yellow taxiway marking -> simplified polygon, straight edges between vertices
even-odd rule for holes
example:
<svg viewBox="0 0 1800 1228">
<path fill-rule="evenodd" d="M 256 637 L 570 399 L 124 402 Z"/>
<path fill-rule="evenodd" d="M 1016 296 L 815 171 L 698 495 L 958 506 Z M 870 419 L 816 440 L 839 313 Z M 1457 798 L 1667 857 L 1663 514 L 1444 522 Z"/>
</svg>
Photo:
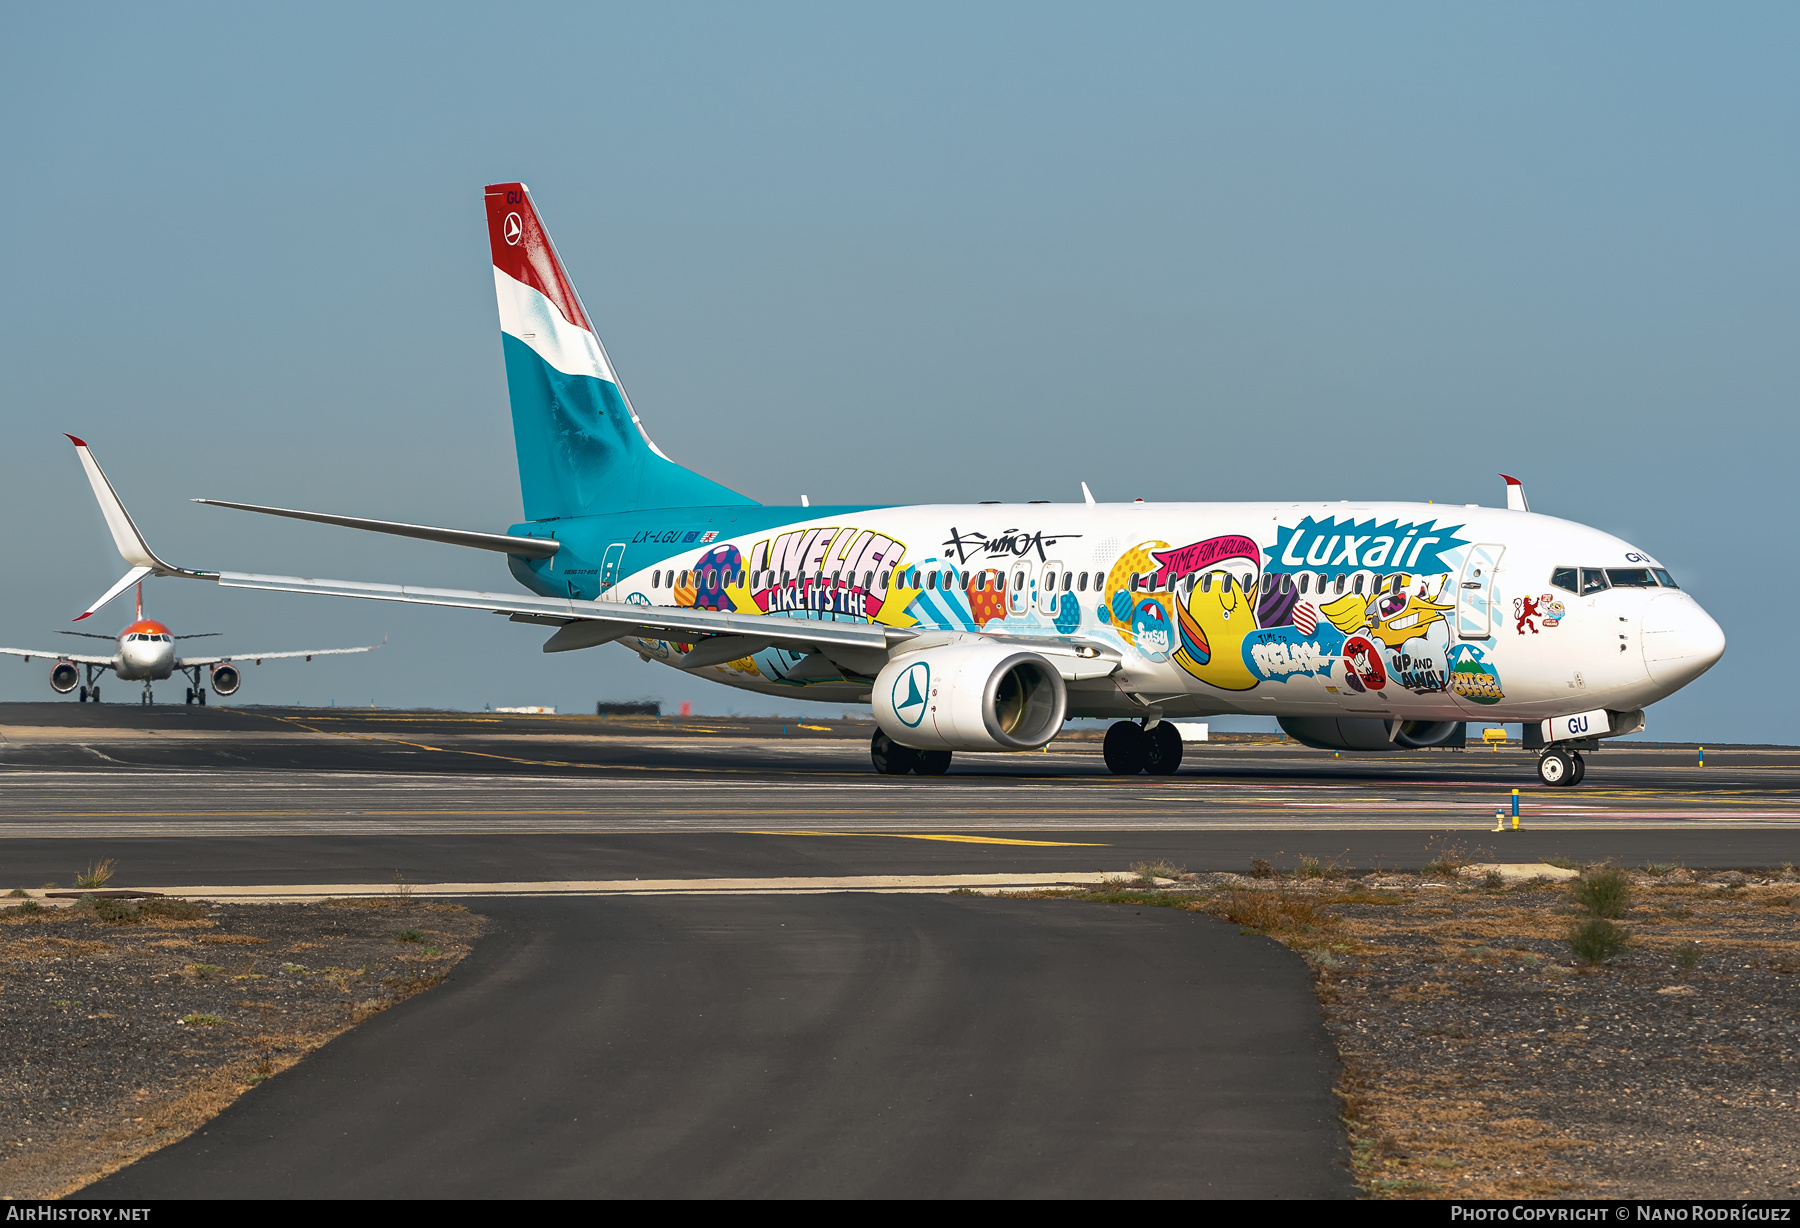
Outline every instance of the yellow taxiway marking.
<svg viewBox="0 0 1800 1228">
<path fill-rule="evenodd" d="M 1104 843 L 1036 840 L 942 833 L 918 833 L 794 830 L 751 831 L 747 834 L 793 836 L 840 837 L 878 837 L 937 841 L 976 844 L 1045 847 L 1107 847 Z"/>
</svg>

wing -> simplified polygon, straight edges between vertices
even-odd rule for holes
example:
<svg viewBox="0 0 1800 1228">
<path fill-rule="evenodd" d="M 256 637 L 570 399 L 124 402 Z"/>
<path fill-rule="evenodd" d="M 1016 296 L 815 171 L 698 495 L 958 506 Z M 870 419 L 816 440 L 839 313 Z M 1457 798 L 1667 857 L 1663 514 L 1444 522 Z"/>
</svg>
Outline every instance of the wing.
<svg viewBox="0 0 1800 1228">
<path fill-rule="evenodd" d="M 20 656 L 28 661 L 36 656 L 52 660 L 65 660 L 82 664 L 112 666 L 115 660 L 113 655 L 102 656 L 86 654 L 74 654 L 51 650 L 35 650 L 4 647 L 0 647 L 0 654 Z"/>
<path fill-rule="evenodd" d="M 624 636 L 692 641 L 711 637 L 741 637 L 746 647 L 752 639 L 762 646 L 871 648 L 881 650 L 915 636 L 914 631 L 873 625 L 751 615 L 699 609 L 303 578 L 220 572 L 216 582 L 225 587 L 314 594 L 478 610 L 509 616 L 512 620 L 565 628 L 544 645 L 545 652 L 584 648 Z M 577 635 L 568 624 L 584 624 Z"/>
<path fill-rule="evenodd" d="M 240 664 L 248 660 L 259 664 L 264 660 L 305 657 L 308 661 L 315 656 L 352 654 L 376 651 L 381 645 L 368 646 L 314 650 L 300 650 L 273 652 L 249 652 L 199 657 L 181 657 L 176 662 L 176 668 L 210 665 L 228 661 Z"/>
</svg>

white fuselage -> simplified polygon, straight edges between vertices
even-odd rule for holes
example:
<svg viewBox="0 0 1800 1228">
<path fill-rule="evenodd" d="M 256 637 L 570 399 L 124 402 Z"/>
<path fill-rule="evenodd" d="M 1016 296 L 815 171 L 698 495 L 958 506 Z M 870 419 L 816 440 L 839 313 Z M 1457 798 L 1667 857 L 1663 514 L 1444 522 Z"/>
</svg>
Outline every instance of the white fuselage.
<svg viewBox="0 0 1800 1228">
<path fill-rule="evenodd" d="M 176 659 L 174 636 L 160 625 L 145 627 L 139 623 L 120 633 L 113 671 L 120 679 L 130 681 L 160 681 L 171 677 Z"/>
<path fill-rule="evenodd" d="M 1660 563 L 1628 542 L 1580 524 L 1522 511 L 1426 503 L 998 504 L 828 509 L 809 519 L 733 536 L 724 523 L 711 541 L 625 572 L 603 597 L 640 604 L 704 606 L 779 617 L 874 622 L 915 631 L 923 644 L 979 634 L 1092 643 L 1120 662 L 1110 675 L 1069 684 L 1069 716 L 1130 716 L 1151 707 L 1165 715 L 1369 716 L 1407 721 L 1536 720 L 1593 709 L 1639 709 L 1671 694 L 1711 666 L 1724 651 L 1722 631 L 1690 595 L 1659 580 Z M 867 702 L 869 664 L 771 648 L 744 659 L 693 671 L 743 689 L 843 702 Z M 667 640 L 623 640 L 642 655 L 678 665 L 686 647 Z"/>
</svg>

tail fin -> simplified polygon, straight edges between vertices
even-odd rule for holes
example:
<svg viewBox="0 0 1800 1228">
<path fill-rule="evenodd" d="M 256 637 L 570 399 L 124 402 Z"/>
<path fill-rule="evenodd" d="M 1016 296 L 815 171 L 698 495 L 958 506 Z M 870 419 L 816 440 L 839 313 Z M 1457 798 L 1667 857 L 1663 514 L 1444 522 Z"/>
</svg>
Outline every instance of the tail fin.
<svg viewBox="0 0 1800 1228">
<path fill-rule="evenodd" d="M 74 446 L 120 555 L 130 566 L 130 571 L 74 621 L 80 621 L 91 615 L 125 590 L 148 576 L 184 576 L 192 578 L 217 578 L 213 573 L 203 573 L 176 567 L 163 561 L 151 549 L 84 441 L 72 435 L 67 435 Z M 138 598 L 141 617 L 141 587 Z"/>
<path fill-rule="evenodd" d="M 529 521 L 652 508 L 752 504 L 756 502 L 673 462 L 651 442 L 629 402 L 522 182 L 487 186 L 486 207 L 524 511 Z"/>
</svg>

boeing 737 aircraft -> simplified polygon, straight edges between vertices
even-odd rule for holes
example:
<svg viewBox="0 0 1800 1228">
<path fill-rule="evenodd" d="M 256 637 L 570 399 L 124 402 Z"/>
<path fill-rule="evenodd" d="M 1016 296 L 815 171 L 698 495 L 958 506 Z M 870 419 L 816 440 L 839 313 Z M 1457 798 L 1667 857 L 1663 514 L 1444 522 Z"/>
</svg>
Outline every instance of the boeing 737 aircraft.
<svg viewBox="0 0 1800 1228">
<path fill-rule="evenodd" d="M 83 441 L 70 435 L 120 551 L 134 566 L 130 572 L 74 621 L 86 619 L 128 587 L 137 586 L 135 620 L 115 636 L 67 631 L 61 633 L 111 641 L 116 645 L 112 654 L 69 654 L 48 650 L 0 648 L 0 654 L 54 659 L 49 681 L 56 693 L 67 694 L 79 687 L 80 702 L 101 701 L 97 675 L 110 670 L 123 681 L 143 681 L 142 703 L 153 703 L 152 682 L 166 680 L 179 671 L 189 676 L 185 703 L 205 705 L 207 693 L 200 674 L 206 670 L 215 693 L 232 696 L 241 686 L 240 663 L 276 659 L 371 652 L 380 645 L 337 649 L 242 653 L 206 656 L 176 656 L 177 640 L 209 637 L 219 633 L 173 634 L 165 623 L 144 617 L 141 579 L 158 563 Z"/>
<path fill-rule="evenodd" d="M 1105 737 L 1105 761 L 1115 773 L 1175 771 L 1183 744 L 1165 718 L 1242 714 L 1270 716 L 1306 746 L 1373 752 L 1459 744 L 1467 721 L 1522 722 L 1544 784 L 1573 785 L 1584 776 L 1583 752 L 1644 727 L 1644 708 L 1697 678 L 1723 655 L 1722 630 L 1649 552 L 1595 529 L 1529 511 L 1521 484 L 1508 478 L 1505 509 L 1391 502 L 1155 503 L 1070 503 L 768 507 L 673 462 L 645 433 L 523 183 L 486 188 L 490 243 L 525 520 L 502 535 L 236 503 L 223 506 L 498 551 L 530 596 L 150 566 L 235 587 L 469 608 L 554 628 L 546 653 L 619 642 L 638 655 L 754 692 L 874 706 L 873 762 L 881 773 L 943 773 L 954 751 L 1026 751 L 1045 745 L 1070 717 L 1118 718 Z"/>
</svg>

